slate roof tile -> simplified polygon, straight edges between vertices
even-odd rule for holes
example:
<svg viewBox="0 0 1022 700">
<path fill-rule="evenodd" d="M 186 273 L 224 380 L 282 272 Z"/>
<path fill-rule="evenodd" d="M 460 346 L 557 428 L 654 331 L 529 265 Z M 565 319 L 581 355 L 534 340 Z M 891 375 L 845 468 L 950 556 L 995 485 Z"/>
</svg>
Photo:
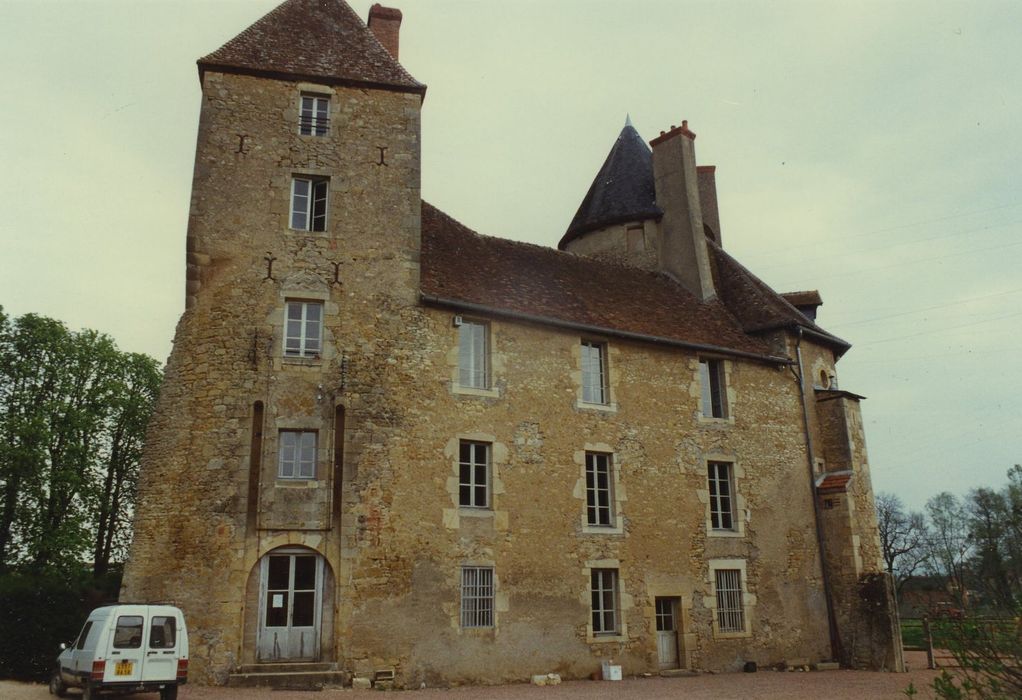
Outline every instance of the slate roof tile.
<svg viewBox="0 0 1022 700">
<path fill-rule="evenodd" d="M 389 53 L 344 0 L 287 0 L 217 50 L 197 61 L 201 73 L 208 69 L 296 79 L 322 80 L 332 84 L 359 84 L 424 94 L 426 87 L 414 79 Z"/>
</svg>

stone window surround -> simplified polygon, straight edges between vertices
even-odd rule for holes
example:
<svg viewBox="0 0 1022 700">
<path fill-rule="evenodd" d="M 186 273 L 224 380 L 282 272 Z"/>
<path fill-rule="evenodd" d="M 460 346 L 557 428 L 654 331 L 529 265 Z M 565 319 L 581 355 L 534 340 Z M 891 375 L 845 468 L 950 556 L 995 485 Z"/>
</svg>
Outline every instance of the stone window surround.
<svg viewBox="0 0 1022 700">
<path fill-rule="evenodd" d="M 501 502 L 505 489 L 501 474 L 509 458 L 509 452 L 505 443 L 499 442 L 493 434 L 478 432 L 462 432 L 448 439 L 442 454 L 448 460 L 449 466 L 445 487 L 450 499 L 451 507 L 443 509 L 443 523 L 447 529 L 459 529 L 461 525 L 461 518 L 492 518 L 494 530 L 504 533 L 508 528 L 508 511 L 500 508 Z M 459 506 L 460 484 L 460 445 L 462 441 L 490 443 L 490 504 L 488 508 L 465 507 Z"/>
<path fill-rule="evenodd" d="M 733 454 L 718 452 L 712 452 L 701 455 L 700 463 L 702 467 L 701 472 L 705 488 L 697 490 L 696 494 L 698 499 L 704 506 L 705 531 L 709 537 L 738 538 L 745 537 L 746 524 L 751 515 L 742 491 L 741 484 L 745 477 L 745 471 L 740 462 Z M 733 509 L 733 526 L 731 530 L 713 528 L 710 504 L 710 493 L 707 475 L 709 462 L 722 462 L 731 464 L 731 478 Z"/>
<path fill-rule="evenodd" d="M 303 140 L 316 140 L 329 138 L 335 134 L 335 124 L 340 113 L 340 101 L 337 97 L 337 91 L 330 86 L 322 84 L 306 82 L 298 82 L 295 87 L 295 94 L 291 109 L 285 116 L 289 122 L 298 125 L 295 133 Z M 327 131 L 326 135 L 301 134 L 300 122 L 302 97 L 319 97 L 328 99 L 328 114 Z"/>
<path fill-rule="evenodd" d="M 285 202 L 281 216 L 282 231 L 287 235 L 308 237 L 331 238 L 334 234 L 331 228 L 331 221 L 336 220 L 332 212 L 336 202 L 339 185 L 333 171 L 325 168 L 298 167 L 296 166 L 281 174 L 281 179 L 275 178 L 275 182 L 280 184 Z M 293 181 L 297 179 L 319 179 L 328 181 L 327 191 L 326 220 L 325 230 L 321 231 L 306 229 L 295 229 L 291 227 L 291 218 L 293 187 Z M 308 136 L 302 138 L 324 138 Z"/>
<path fill-rule="evenodd" d="M 632 596 L 626 592 L 624 578 L 619 560 L 615 559 L 586 560 L 582 569 L 584 584 L 580 598 L 584 608 L 587 612 L 586 633 L 586 641 L 590 644 L 595 644 L 613 642 L 625 642 L 629 640 L 628 634 L 627 613 L 635 606 Z M 592 569 L 613 569 L 617 571 L 617 598 L 618 634 L 594 634 L 592 623 L 591 594 Z"/>
<path fill-rule="evenodd" d="M 275 369 L 280 370 L 284 365 L 299 366 L 320 366 L 325 361 L 332 360 L 337 354 L 330 328 L 331 323 L 336 325 L 340 307 L 332 301 L 330 291 L 315 291 L 306 289 L 284 288 L 278 295 L 279 303 L 267 319 L 273 329 L 272 354 Z M 321 348 L 319 357 L 285 356 L 283 351 L 286 322 L 286 303 L 291 302 L 317 302 L 323 305 L 321 328 Z"/>
<path fill-rule="evenodd" d="M 448 579 L 454 595 L 450 603 L 444 603 L 443 607 L 450 617 L 450 628 L 460 636 L 492 638 L 499 632 L 501 615 L 509 610 L 509 596 L 501 590 L 501 577 L 491 552 L 485 547 L 476 552 L 468 554 L 457 566 L 453 567 Z M 461 627 L 461 598 L 462 570 L 467 567 L 472 568 L 478 567 L 493 569 L 493 625 L 489 627 Z"/>
<path fill-rule="evenodd" d="M 705 426 L 724 426 L 735 425 L 735 390 L 733 382 L 733 360 L 721 356 L 705 355 L 700 355 L 695 357 L 692 367 L 693 377 L 690 394 L 696 401 L 695 415 L 698 423 Z M 702 404 L 702 380 L 700 366 L 702 360 L 718 360 L 724 375 L 723 387 L 724 393 L 723 401 L 726 407 L 726 416 L 720 417 L 704 416 Z"/>
<path fill-rule="evenodd" d="M 611 413 L 616 413 L 618 409 L 617 396 L 618 374 L 615 369 L 614 360 L 618 354 L 618 348 L 605 338 L 585 336 L 577 339 L 572 348 L 573 369 L 571 373 L 571 380 L 575 390 L 575 408 Z M 584 343 L 589 343 L 602 346 L 603 351 L 602 356 L 606 397 L 605 403 L 592 403 L 584 401 L 583 384 L 582 347 Z"/>
<path fill-rule="evenodd" d="M 275 419 L 265 434 L 263 454 L 273 454 L 273 481 L 275 488 L 307 489 L 326 488 L 330 485 L 324 457 L 327 451 L 323 446 L 330 437 L 330 431 L 323 430 L 321 425 L 323 421 L 311 416 L 279 417 Z M 311 479 L 279 478 L 279 455 L 280 451 L 279 434 L 285 431 L 296 431 L 313 432 L 317 433 L 315 477 Z"/>
<path fill-rule="evenodd" d="M 452 318 L 453 347 L 447 352 L 447 361 L 450 371 L 450 390 L 453 395 L 471 396 L 487 398 L 500 398 L 498 379 L 502 379 L 504 367 L 501 356 L 497 353 L 496 335 L 493 322 L 478 317 L 455 314 Z M 489 383 L 489 388 L 478 388 L 460 385 L 460 326 L 453 321 L 460 318 L 465 322 L 485 325 L 487 346 Z"/>
<path fill-rule="evenodd" d="M 580 518 L 580 530 L 582 534 L 603 535 L 624 535 L 623 516 L 624 505 L 627 500 L 626 488 L 621 479 L 621 465 L 613 448 L 605 443 L 588 443 L 583 444 L 583 449 L 574 452 L 573 459 L 577 466 L 579 475 L 572 495 L 581 501 Z M 611 490 L 612 526 L 589 525 L 588 521 L 587 506 L 586 453 L 604 453 L 610 456 L 612 483 Z"/>
<path fill-rule="evenodd" d="M 756 596 L 749 592 L 747 569 L 747 561 L 743 559 L 710 559 L 707 563 L 707 576 L 705 580 L 710 595 L 703 596 L 703 604 L 711 613 L 712 632 L 715 639 L 735 639 L 752 637 L 751 627 L 752 617 L 757 601 Z M 744 630 L 740 632 L 720 632 L 717 611 L 716 580 L 716 570 L 739 570 L 742 597 L 743 619 Z"/>
</svg>

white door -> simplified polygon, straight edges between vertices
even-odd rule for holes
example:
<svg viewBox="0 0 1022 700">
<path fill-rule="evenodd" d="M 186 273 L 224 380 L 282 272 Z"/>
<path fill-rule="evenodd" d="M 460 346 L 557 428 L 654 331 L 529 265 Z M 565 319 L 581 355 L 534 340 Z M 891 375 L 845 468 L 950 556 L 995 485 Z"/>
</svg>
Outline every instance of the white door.
<svg viewBox="0 0 1022 700">
<path fill-rule="evenodd" d="M 148 610 L 146 606 L 118 606 L 113 621 L 113 632 L 108 638 L 109 646 L 104 678 L 105 682 L 136 682 L 141 680 L 142 673 L 145 635 L 147 628 L 147 616 Z M 101 651 L 97 650 L 97 658 Z"/>
<path fill-rule="evenodd" d="M 260 621 L 258 640 L 258 661 L 311 661 L 320 659 L 320 630 L 322 598 L 323 561 L 320 556 L 307 550 L 276 550 L 262 558 L 260 577 L 261 584 Z"/>
<path fill-rule="evenodd" d="M 142 672 L 142 681 L 172 681 L 176 679 L 177 665 L 179 654 L 178 642 L 179 634 L 176 615 L 170 614 L 162 614 L 151 610 L 149 614 L 150 623 L 145 655 L 145 660 Z"/>
<path fill-rule="evenodd" d="M 659 597 L 655 600 L 656 629 L 659 667 L 663 669 L 674 669 L 679 667 L 678 650 L 677 609 L 678 611 L 677 598 Z"/>
</svg>

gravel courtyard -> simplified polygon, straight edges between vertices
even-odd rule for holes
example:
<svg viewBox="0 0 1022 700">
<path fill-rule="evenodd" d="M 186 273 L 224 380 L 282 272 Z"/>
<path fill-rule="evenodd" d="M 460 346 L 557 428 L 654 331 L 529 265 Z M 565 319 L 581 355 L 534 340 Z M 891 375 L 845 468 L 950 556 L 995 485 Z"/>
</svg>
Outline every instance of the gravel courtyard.
<svg viewBox="0 0 1022 700">
<path fill-rule="evenodd" d="M 468 699 L 473 698 L 556 700 L 576 698 L 590 700 L 751 700 L 893 700 L 906 697 L 902 692 L 911 682 L 920 693 L 914 697 L 923 700 L 935 697 L 928 685 L 937 672 L 926 670 L 925 654 L 921 652 L 905 652 L 910 671 L 904 674 L 851 671 L 835 671 L 800 673 L 762 671 L 752 674 L 711 674 L 682 678 L 651 678 L 629 679 L 619 682 L 572 681 L 551 687 L 539 687 L 523 684 L 493 687 L 439 688 L 393 693 L 412 700 L 442 698 Z M 282 691 L 185 686 L 178 697 L 182 700 L 305 700 L 323 699 L 353 700 L 382 696 L 378 691 L 327 690 L 319 691 Z M 50 698 L 46 686 L 0 681 L 0 697 L 4 700 L 42 700 Z M 118 696 L 138 700 L 157 698 L 155 694 Z"/>
</svg>

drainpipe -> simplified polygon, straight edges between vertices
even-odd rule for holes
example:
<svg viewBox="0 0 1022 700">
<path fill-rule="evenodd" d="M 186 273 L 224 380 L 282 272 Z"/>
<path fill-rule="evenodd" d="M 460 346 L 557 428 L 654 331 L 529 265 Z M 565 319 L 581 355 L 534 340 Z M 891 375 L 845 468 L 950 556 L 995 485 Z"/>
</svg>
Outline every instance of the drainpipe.
<svg viewBox="0 0 1022 700">
<path fill-rule="evenodd" d="M 805 389 L 804 370 L 801 349 L 801 342 L 803 335 L 803 328 L 798 325 L 796 336 L 796 357 L 797 371 L 796 378 L 798 385 L 802 408 L 804 433 L 805 439 L 815 528 L 821 560 L 821 573 L 827 612 L 828 626 L 832 653 L 837 660 L 841 658 L 841 646 L 837 628 L 828 573 L 826 549 L 821 520 L 815 482 L 815 456 L 810 432 L 809 413 Z"/>
</svg>

